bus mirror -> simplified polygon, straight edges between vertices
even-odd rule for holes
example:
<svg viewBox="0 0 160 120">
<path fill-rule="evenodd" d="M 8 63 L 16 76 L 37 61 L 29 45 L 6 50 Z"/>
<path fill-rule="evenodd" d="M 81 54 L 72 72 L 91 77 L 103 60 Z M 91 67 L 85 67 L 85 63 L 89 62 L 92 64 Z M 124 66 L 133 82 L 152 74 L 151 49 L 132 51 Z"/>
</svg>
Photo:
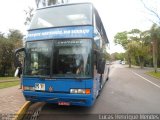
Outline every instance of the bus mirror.
<svg viewBox="0 0 160 120">
<path fill-rule="evenodd" d="M 98 52 L 94 51 L 94 56 L 93 54 L 94 58 L 94 64 L 98 63 L 97 62 L 97 53 Z"/>
<path fill-rule="evenodd" d="M 99 56 L 98 51 L 94 50 L 94 64 L 96 67 L 96 71 L 98 68 L 98 59 L 99 57 L 98 58 L 98 54 Z"/>
<path fill-rule="evenodd" d="M 22 65 L 21 64 L 20 57 L 19 53 L 22 52 L 24 52 L 25 48 L 20 48 L 16 50 L 15 51 L 15 58 L 14 62 L 15 60 L 14 65 L 17 69 L 17 67 L 21 67 Z"/>
<path fill-rule="evenodd" d="M 98 62 L 98 73 L 100 74 L 104 74 L 105 66 L 105 60 L 101 59 L 99 59 Z"/>
</svg>

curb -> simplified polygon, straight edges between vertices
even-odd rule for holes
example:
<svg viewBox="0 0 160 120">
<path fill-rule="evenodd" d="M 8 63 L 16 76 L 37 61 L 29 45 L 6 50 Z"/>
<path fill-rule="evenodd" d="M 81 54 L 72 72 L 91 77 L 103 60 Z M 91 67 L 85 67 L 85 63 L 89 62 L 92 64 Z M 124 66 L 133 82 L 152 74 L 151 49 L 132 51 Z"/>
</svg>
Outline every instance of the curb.
<svg viewBox="0 0 160 120">
<path fill-rule="evenodd" d="M 18 110 L 18 113 L 17 111 L 13 120 L 21 120 L 24 116 L 31 103 L 32 102 L 29 101 L 25 102 L 23 106 Z"/>
</svg>

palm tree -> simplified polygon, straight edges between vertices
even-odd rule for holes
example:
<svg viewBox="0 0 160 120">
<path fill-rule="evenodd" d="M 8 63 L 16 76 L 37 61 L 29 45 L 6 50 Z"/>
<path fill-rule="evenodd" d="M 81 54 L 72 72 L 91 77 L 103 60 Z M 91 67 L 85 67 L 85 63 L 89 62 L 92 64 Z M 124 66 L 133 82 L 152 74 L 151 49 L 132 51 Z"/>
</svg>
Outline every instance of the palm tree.
<svg viewBox="0 0 160 120">
<path fill-rule="evenodd" d="M 150 30 L 151 37 L 153 48 L 153 59 L 154 71 L 156 74 L 157 70 L 157 66 L 158 52 L 158 40 L 160 40 L 160 28 L 157 24 L 153 24 L 153 25 Z"/>
</svg>

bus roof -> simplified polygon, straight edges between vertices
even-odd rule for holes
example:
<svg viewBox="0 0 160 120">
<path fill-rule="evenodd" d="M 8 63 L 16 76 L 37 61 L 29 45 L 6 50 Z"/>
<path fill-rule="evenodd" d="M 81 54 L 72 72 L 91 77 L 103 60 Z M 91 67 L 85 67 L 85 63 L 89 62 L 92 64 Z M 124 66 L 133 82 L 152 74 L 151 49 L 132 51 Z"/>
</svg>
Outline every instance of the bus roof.
<svg viewBox="0 0 160 120">
<path fill-rule="evenodd" d="M 108 36 L 107 38 L 106 32 L 101 19 L 97 10 L 92 3 L 88 2 L 82 2 L 80 3 L 72 3 L 58 4 L 53 5 L 41 8 L 37 8 L 37 10 L 39 10 L 49 8 L 55 7 L 68 6 L 73 5 L 84 4 L 88 4 L 92 5 L 93 8 L 95 13 L 98 17 L 98 21 L 97 22 L 101 24 L 98 25 L 100 29 L 98 30 L 100 31 L 102 36 L 106 43 L 109 43 Z"/>
<path fill-rule="evenodd" d="M 93 7 L 93 4 L 89 2 L 83 2 L 79 3 L 71 3 L 57 4 L 48 6 L 39 8 L 37 8 L 37 10 L 49 8 L 54 7 L 67 6 L 71 5 L 84 4 L 91 4 Z"/>
</svg>

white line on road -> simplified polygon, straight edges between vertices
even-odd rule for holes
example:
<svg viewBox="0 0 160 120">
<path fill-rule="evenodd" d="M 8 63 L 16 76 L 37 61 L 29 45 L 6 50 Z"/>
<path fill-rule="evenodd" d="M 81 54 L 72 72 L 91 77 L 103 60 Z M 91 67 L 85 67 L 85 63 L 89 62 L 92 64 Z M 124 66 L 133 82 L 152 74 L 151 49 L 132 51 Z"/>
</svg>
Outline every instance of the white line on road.
<svg viewBox="0 0 160 120">
<path fill-rule="evenodd" d="M 155 86 L 159 88 L 160 88 L 160 86 L 154 83 L 140 75 L 132 71 L 132 73 L 133 73 L 138 76 L 150 83 Z"/>
</svg>

